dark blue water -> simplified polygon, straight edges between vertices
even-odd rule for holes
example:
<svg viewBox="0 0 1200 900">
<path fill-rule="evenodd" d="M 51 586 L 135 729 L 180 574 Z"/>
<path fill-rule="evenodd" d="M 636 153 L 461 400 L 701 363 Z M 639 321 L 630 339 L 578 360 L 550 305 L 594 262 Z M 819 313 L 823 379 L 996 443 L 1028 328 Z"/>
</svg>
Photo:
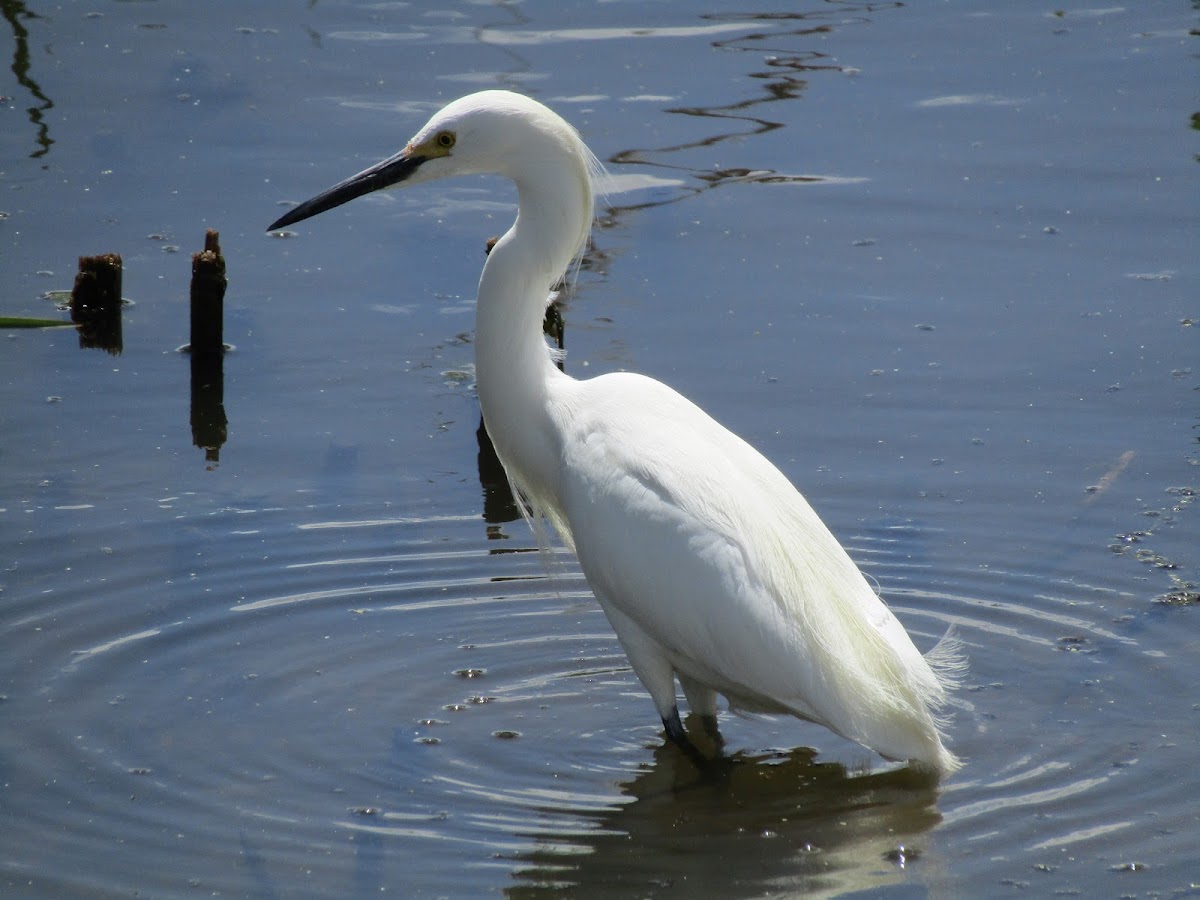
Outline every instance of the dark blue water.
<svg viewBox="0 0 1200 900">
<path fill-rule="evenodd" d="M 5 896 L 591 895 L 1187 896 L 1199 893 L 1196 842 L 1199 419 L 1194 10 L 1182 4 L 1055 8 L 1029 4 L 727 6 L 704 15 L 691 4 L 113 4 L 6 5 L 0 96 L 0 314 L 68 318 L 45 293 L 70 289 L 78 255 L 117 251 L 125 261 L 121 353 L 82 348 L 75 330 L 3 330 L 0 351 L 0 880 Z M 593 248 L 564 310 L 568 372 L 642 371 L 675 385 L 763 450 L 800 486 L 924 648 L 955 624 L 972 662 L 950 734 L 967 767 L 936 789 L 817 728 L 789 720 L 721 718 L 734 763 L 727 781 L 706 783 L 662 739 L 654 713 L 569 554 L 543 560 L 480 460 L 470 338 L 484 240 L 512 221 L 515 194 L 495 179 L 466 180 L 362 199 L 281 240 L 262 231 L 284 208 L 397 149 L 446 100 L 497 85 L 532 93 L 575 123 L 611 174 Z M 196 418 L 188 357 L 188 275 L 206 228 L 218 229 L 230 276 L 219 429 Z"/>
</svg>

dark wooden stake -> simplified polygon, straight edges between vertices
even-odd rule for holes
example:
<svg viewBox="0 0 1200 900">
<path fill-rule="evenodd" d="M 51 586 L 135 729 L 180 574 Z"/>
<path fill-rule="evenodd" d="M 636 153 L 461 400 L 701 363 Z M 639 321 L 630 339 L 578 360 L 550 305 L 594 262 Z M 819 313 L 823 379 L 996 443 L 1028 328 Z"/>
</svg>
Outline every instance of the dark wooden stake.
<svg viewBox="0 0 1200 900">
<path fill-rule="evenodd" d="M 200 356 L 221 355 L 224 349 L 223 336 L 223 300 L 227 284 L 224 259 L 220 252 L 218 232 L 209 228 L 206 232 L 204 250 L 193 255 L 190 297 L 191 302 L 190 347 L 193 357 Z"/>
</svg>

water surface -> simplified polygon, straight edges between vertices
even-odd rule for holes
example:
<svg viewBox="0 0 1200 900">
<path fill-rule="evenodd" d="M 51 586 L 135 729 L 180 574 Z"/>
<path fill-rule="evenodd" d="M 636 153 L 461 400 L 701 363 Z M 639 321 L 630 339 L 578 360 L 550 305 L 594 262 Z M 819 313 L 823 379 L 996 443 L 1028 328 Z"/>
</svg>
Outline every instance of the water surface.
<svg viewBox="0 0 1200 900">
<path fill-rule="evenodd" d="M 687 2 L 427 6 L 415 3 L 5 6 L 12 62 L 0 89 L 0 314 L 63 317 L 45 292 L 70 288 L 77 255 L 118 251 L 125 264 L 121 354 L 82 348 L 73 330 L 4 332 L 0 340 L 0 881 L 6 896 L 587 895 L 1188 896 L 1196 888 L 1198 452 L 1195 14 L 1181 4 L 1056 8 L 1032 4 L 726 6 L 704 15 Z M 925 649 L 955 625 L 972 663 L 949 734 L 968 765 L 939 788 L 811 725 L 722 716 L 732 764 L 728 779 L 706 783 L 662 739 L 655 714 L 569 554 L 541 557 L 481 458 L 471 367 L 474 287 L 486 238 L 504 231 L 515 212 L 513 191 L 491 178 L 368 197 L 274 238 L 262 230 L 283 209 L 398 148 L 442 102 L 484 86 L 522 89 L 575 122 L 611 175 L 592 250 L 564 309 L 568 371 L 578 376 L 629 368 L 670 382 L 763 450 L 801 487 Z M 188 254 L 202 248 L 204 228 L 219 229 L 230 275 L 220 428 L 196 431 L 187 340 Z"/>
</svg>

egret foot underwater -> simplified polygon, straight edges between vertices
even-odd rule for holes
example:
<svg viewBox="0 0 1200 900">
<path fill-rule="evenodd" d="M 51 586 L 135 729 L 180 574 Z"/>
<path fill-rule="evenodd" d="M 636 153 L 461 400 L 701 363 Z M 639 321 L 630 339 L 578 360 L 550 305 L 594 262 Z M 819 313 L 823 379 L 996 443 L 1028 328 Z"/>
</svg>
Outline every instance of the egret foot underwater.
<svg viewBox="0 0 1200 900">
<path fill-rule="evenodd" d="M 547 294 L 586 246 L 593 215 L 593 177 L 601 168 L 576 131 L 555 113 L 528 97 L 505 91 L 484 91 L 455 100 L 433 116 L 402 150 L 295 207 L 270 226 L 274 231 L 373 191 L 470 174 L 500 174 L 516 183 L 518 216 L 486 259 L 478 289 L 475 344 L 477 387 L 484 422 L 514 490 L 530 511 L 528 518 L 542 544 L 547 520 L 578 559 L 637 676 L 651 696 L 669 738 L 695 760 L 700 755 L 678 719 L 676 678 L 693 712 L 715 725 L 718 693 L 737 711 L 788 714 L 820 724 L 881 754 L 942 776 L 961 765 L 943 743 L 939 717 L 962 664 L 957 644 L 949 634 L 925 657 L 801 494 L 765 457 L 671 388 L 645 376 L 617 372 L 579 381 L 557 369 L 541 333 Z"/>
<path fill-rule="evenodd" d="M 676 705 L 662 720 L 667 741 L 663 746 L 672 746 L 685 756 L 705 781 L 722 781 L 729 776 L 734 761 L 724 755 L 724 742 L 717 726 L 717 717 L 692 713 L 689 719 L 700 719 L 700 729 L 709 747 L 709 753 L 697 745 L 682 722 Z"/>
<path fill-rule="evenodd" d="M 711 760 L 700 751 L 689 737 L 680 719 L 677 706 L 672 706 L 670 712 L 662 719 L 667 739 L 680 749 L 699 768 L 703 770 L 707 768 Z"/>
</svg>

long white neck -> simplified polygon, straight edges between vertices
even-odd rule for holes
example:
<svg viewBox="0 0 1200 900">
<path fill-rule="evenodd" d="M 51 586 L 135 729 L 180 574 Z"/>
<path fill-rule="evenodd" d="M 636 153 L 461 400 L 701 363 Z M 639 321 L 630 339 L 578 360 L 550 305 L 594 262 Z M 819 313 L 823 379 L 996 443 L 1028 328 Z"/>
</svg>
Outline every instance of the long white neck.
<svg viewBox="0 0 1200 900">
<path fill-rule="evenodd" d="M 479 282 L 475 344 L 477 387 L 486 428 L 512 481 L 552 518 L 557 518 L 553 505 L 561 450 L 559 434 L 550 417 L 549 394 L 552 383 L 566 378 L 551 361 L 542 330 L 548 292 L 576 255 L 591 225 L 592 195 L 585 159 L 568 143 L 549 142 L 536 159 L 526 159 L 509 173 L 518 187 L 519 210 L 516 222 L 492 249 Z"/>
</svg>

